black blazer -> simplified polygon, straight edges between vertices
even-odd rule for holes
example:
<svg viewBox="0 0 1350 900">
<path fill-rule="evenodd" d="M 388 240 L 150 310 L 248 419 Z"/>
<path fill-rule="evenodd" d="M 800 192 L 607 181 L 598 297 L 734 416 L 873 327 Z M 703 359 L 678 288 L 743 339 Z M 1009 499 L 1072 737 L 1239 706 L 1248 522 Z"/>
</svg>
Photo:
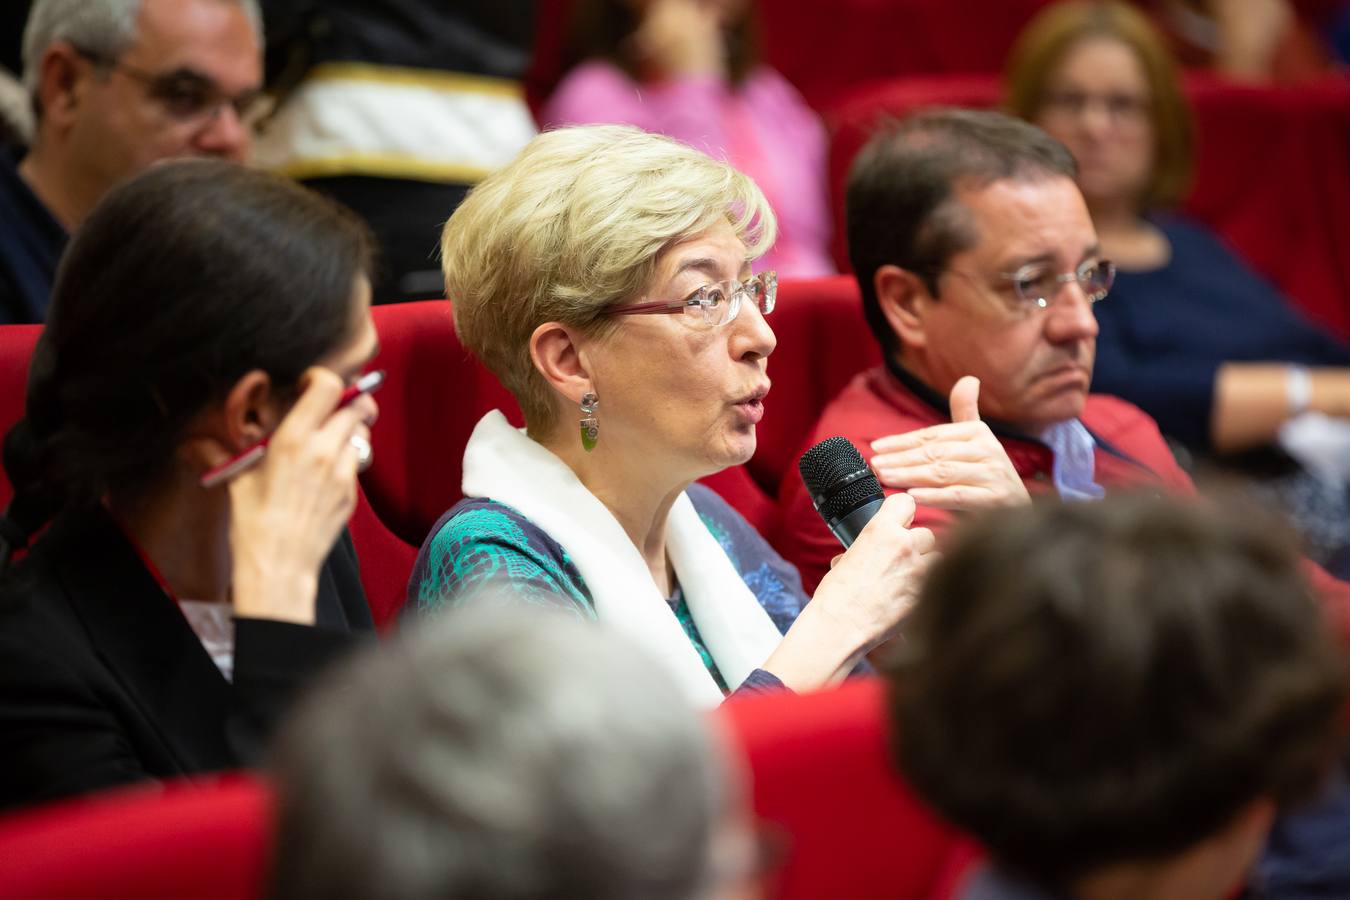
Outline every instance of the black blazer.
<svg viewBox="0 0 1350 900">
<path fill-rule="evenodd" d="M 353 633 L 374 631 L 350 537 L 343 534 L 321 571 L 315 627 L 271 621 L 236 619 L 234 681 L 227 683 L 171 598 L 167 597 L 111 518 L 100 510 L 63 514 L 0 585 L 0 809 L 150 778 L 190 775 L 255 763 L 271 729 L 299 686 L 326 662 L 354 644 Z"/>
</svg>

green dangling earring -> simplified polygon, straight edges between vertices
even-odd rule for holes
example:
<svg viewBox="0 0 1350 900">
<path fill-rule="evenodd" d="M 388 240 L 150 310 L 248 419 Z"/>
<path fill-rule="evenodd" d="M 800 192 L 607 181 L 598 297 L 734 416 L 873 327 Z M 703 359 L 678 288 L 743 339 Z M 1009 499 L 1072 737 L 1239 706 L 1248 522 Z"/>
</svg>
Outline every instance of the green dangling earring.
<svg viewBox="0 0 1350 900">
<path fill-rule="evenodd" d="M 580 408 L 584 416 L 580 421 L 580 429 L 582 444 L 585 451 L 590 452 L 595 448 L 598 442 L 599 430 L 599 423 L 594 414 L 598 407 L 598 396 L 592 392 L 588 392 L 583 395 L 580 404 Z"/>
</svg>

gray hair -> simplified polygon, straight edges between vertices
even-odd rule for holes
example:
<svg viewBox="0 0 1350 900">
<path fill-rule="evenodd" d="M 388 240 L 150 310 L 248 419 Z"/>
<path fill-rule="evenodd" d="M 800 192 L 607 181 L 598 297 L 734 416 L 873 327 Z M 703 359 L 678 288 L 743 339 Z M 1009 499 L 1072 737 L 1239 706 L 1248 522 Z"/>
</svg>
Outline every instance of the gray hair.
<svg viewBox="0 0 1350 900">
<path fill-rule="evenodd" d="M 36 96 L 43 53 L 55 42 L 67 42 L 102 59 L 117 59 L 136 41 L 139 16 L 143 0 L 35 0 L 25 30 L 22 47 L 24 83 L 31 96 Z M 263 41 L 263 20 L 258 0 L 228 0 L 241 6 L 255 31 L 260 47 Z"/>
<path fill-rule="evenodd" d="M 708 723 L 690 708 L 667 677 L 638 652 L 598 625 L 572 620 L 551 611 L 476 603 L 424 624 L 422 630 L 379 648 L 330 678 L 287 725 L 274 760 L 280 815 L 272 895 L 279 898 L 370 898 L 492 900 L 581 897 L 603 900 L 684 900 L 701 895 L 711 880 L 714 834 L 725 810 L 727 774 Z"/>
</svg>

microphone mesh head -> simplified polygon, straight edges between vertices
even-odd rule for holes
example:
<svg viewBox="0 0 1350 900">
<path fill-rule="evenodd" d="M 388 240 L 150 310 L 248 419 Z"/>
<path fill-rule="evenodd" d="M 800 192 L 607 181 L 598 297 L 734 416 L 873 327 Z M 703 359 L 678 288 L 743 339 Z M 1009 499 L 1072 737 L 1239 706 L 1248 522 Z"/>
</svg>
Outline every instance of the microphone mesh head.
<svg viewBox="0 0 1350 900">
<path fill-rule="evenodd" d="M 827 520 L 839 518 L 868 503 L 884 496 L 880 483 L 868 468 L 860 453 L 853 444 L 843 437 L 832 437 L 818 443 L 806 451 L 799 461 L 799 472 L 808 491 L 817 504 L 820 514 Z"/>
</svg>

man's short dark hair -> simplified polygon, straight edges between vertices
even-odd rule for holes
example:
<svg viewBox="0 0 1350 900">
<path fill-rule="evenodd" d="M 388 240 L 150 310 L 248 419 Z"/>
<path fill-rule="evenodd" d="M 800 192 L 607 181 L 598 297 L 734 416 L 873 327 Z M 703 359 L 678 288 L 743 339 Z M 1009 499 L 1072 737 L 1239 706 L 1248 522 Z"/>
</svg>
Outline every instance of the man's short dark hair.
<svg viewBox="0 0 1350 900">
<path fill-rule="evenodd" d="M 897 724 L 896 757 L 909 780 L 944 816 L 984 842 L 1001 865 L 1054 891 L 1107 864 L 1174 857 L 1222 828 L 1260 797 L 1284 807 L 1315 790 L 1335 755 L 1346 682 L 1341 653 L 1300 571 L 1300 556 L 1282 529 L 1254 511 L 1140 496 L 1094 503 L 1049 505 L 994 514 L 963 531 L 934 568 L 906 628 L 906 643 L 891 674 L 891 710 Z"/>
<path fill-rule="evenodd" d="M 952 255 L 973 246 L 978 238 L 967 212 L 953 197 L 959 186 L 981 186 L 1003 179 L 1029 179 L 1055 176 L 1076 177 L 1076 165 L 1065 147 L 1035 126 L 996 112 L 940 108 L 920 112 L 900 122 L 886 125 L 868 141 L 851 166 L 846 187 L 846 229 L 851 264 L 861 289 L 866 320 L 887 355 L 898 351 L 898 340 L 880 309 L 874 285 L 875 272 L 883 265 L 895 265 L 923 277 L 931 293 L 937 297 L 937 277 Z"/>
</svg>

